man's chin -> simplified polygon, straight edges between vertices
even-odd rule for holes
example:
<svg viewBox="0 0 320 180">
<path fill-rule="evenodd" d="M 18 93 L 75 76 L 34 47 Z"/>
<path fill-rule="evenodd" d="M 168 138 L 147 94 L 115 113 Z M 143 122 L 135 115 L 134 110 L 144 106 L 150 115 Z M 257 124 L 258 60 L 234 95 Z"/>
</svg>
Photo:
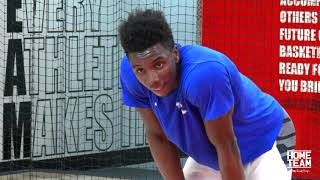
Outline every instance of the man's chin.
<svg viewBox="0 0 320 180">
<path fill-rule="evenodd" d="M 168 95 L 168 93 L 164 93 L 160 92 L 162 93 L 158 92 L 152 92 L 155 94 L 160 97 L 163 97 Z"/>
<path fill-rule="evenodd" d="M 160 97 L 168 96 L 173 90 L 173 89 L 170 90 L 166 89 L 166 90 L 159 92 L 153 91 L 153 93 Z"/>
</svg>

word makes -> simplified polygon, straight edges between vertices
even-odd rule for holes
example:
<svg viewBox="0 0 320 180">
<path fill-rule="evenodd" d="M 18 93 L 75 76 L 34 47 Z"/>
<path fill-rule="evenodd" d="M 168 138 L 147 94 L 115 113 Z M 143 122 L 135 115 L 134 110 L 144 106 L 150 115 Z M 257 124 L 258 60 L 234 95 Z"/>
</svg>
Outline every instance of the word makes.
<svg viewBox="0 0 320 180">
<path fill-rule="evenodd" d="M 309 23 L 316 24 L 318 21 L 318 16 L 317 18 L 318 13 L 317 12 L 301 11 L 281 11 L 280 14 L 280 22 L 283 23 Z"/>
<path fill-rule="evenodd" d="M 97 150 L 104 151 L 110 148 L 113 143 L 113 137 L 114 135 L 112 117 L 113 107 L 106 105 L 113 103 L 111 96 L 104 94 L 97 96 L 88 96 L 51 99 L 38 99 L 36 103 L 31 106 L 31 102 L 21 102 L 18 110 L 15 103 L 3 103 L 4 112 L 3 139 L 2 149 L 3 147 L 3 160 L 9 160 L 13 157 L 20 160 L 21 148 L 23 145 L 23 157 L 34 157 L 51 156 L 60 154 L 81 152 Z M 58 148 L 59 144 L 65 146 Z M 32 112 L 31 107 L 36 109 Z M 32 119 L 31 113 L 35 114 Z M 22 138 L 24 143 L 15 143 L 21 142 Z M 30 152 L 30 146 L 32 146 L 31 150 Z M 31 136 L 33 139 L 31 142 Z"/>
</svg>

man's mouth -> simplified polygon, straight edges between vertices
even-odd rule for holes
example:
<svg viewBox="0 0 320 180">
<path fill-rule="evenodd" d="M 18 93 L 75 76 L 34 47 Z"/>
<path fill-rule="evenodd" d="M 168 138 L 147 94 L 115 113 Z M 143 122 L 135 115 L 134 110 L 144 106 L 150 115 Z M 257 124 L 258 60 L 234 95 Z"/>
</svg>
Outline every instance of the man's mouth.
<svg viewBox="0 0 320 180">
<path fill-rule="evenodd" d="M 163 88 L 164 87 L 160 87 L 158 88 L 154 88 L 153 91 L 158 92 L 160 92 Z"/>
</svg>

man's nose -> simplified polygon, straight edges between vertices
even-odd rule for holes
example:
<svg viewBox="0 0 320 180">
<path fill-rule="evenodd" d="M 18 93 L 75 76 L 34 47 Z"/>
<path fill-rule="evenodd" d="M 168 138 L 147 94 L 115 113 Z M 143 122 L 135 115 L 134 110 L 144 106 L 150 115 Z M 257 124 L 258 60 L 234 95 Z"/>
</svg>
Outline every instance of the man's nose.
<svg viewBox="0 0 320 180">
<path fill-rule="evenodd" d="M 148 77 L 148 85 L 151 89 L 156 88 L 157 88 L 158 84 L 159 86 L 160 77 L 159 79 L 159 74 L 157 72 L 151 71 L 150 70 Z"/>
</svg>

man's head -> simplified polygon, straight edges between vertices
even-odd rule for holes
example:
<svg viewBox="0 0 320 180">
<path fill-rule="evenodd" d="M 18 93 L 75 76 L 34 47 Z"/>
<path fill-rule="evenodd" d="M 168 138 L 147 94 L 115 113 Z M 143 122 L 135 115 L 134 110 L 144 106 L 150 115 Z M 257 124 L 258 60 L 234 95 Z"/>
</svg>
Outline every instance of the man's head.
<svg viewBox="0 0 320 180">
<path fill-rule="evenodd" d="M 166 20 L 163 13 L 161 11 L 151 10 L 137 10 L 129 15 L 128 19 L 119 26 L 119 31 L 121 44 L 127 55 L 130 61 L 131 66 L 138 80 L 146 87 L 159 96 L 165 96 L 178 86 L 178 69 L 177 65 L 179 61 L 179 54 L 177 49 L 174 45 L 173 35 L 171 29 Z"/>
</svg>

